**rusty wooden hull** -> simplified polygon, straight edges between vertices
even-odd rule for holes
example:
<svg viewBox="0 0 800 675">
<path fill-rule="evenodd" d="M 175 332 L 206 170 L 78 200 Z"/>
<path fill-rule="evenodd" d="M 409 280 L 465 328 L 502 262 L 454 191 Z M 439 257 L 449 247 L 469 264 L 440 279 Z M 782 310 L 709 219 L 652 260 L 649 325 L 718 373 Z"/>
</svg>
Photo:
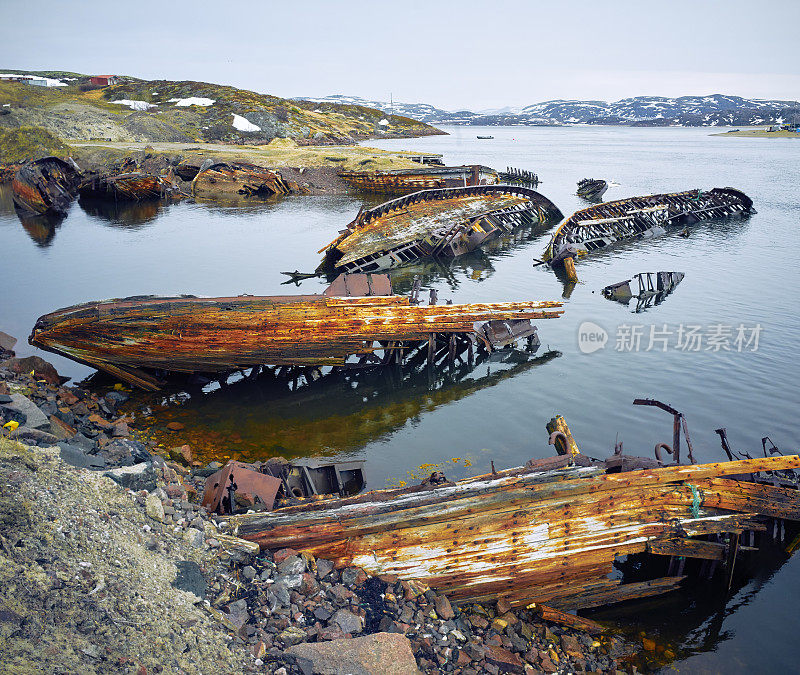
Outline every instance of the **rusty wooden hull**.
<svg viewBox="0 0 800 675">
<path fill-rule="evenodd" d="M 436 256 L 456 256 L 473 250 L 488 241 L 523 225 L 533 226 L 561 218 L 562 214 L 550 200 L 530 188 L 506 185 L 486 185 L 464 188 L 448 188 L 420 191 L 361 212 L 336 239 L 323 249 L 325 256 L 317 271 L 366 272 L 397 267 L 422 258 Z"/>
<path fill-rule="evenodd" d="M 401 196 L 424 190 L 451 187 L 464 187 L 499 183 L 498 173 L 488 167 L 477 165 L 456 166 L 430 169 L 382 171 L 342 171 L 338 175 L 354 188 L 375 193 Z"/>
<path fill-rule="evenodd" d="M 411 306 L 408 298 L 393 295 L 365 297 L 331 297 L 323 295 L 298 296 L 245 296 L 216 298 L 178 297 L 144 297 L 92 302 L 59 310 L 39 318 L 29 339 L 30 344 L 92 366 L 147 389 L 158 389 L 158 381 L 146 372 L 150 370 L 211 373 L 226 372 L 257 365 L 343 365 L 349 357 L 369 354 L 384 348 L 383 344 L 427 340 L 431 334 L 475 334 L 473 323 L 497 319 L 556 318 L 562 313 L 560 302 L 512 302 L 487 304 Z"/>
<path fill-rule="evenodd" d="M 100 199 L 110 199 L 116 201 L 143 201 L 160 199 L 175 189 L 170 182 L 159 176 L 136 172 L 132 172 L 111 176 L 98 176 L 87 179 L 80 186 L 78 191 L 81 197 Z"/>
<path fill-rule="evenodd" d="M 212 199 L 220 198 L 265 197 L 287 194 L 291 192 L 278 173 L 255 165 L 244 163 L 216 163 L 197 173 L 192 182 L 191 190 L 193 196 Z"/>
<path fill-rule="evenodd" d="M 562 262 L 565 258 L 582 256 L 617 242 L 652 237 L 663 233 L 670 227 L 689 225 L 702 221 L 752 213 L 752 200 L 738 189 L 727 187 L 704 191 L 697 189 L 682 192 L 633 197 L 594 205 L 575 213 L 558 226 L 543 255 L 543 260 L 552 264 Z"/>
<path fill-rule="evenodd" d="M 28 213 L 44 215 L 64 215 L 77 193 L 80 177 L 75 167 L 69 163 L 55 157 L 46 157 L 20 166 L 12 181 L 13 201 L 18 208 Z"/>
<path fill-rule="evenodd" d="M 795 490 L 741 480 L 745 474 L 800 468 L 800 456 L 793 455 L 709 464 L 665 467 L 612 474 L 597 466 L 567 466 L 567 456 L 529 462 L 530 467 L 504 471 L 439 487 L 375 492 L 351 498 L 320 501 L 274 511 L 233 517 L 229 521 L 233 533 L 266 549 L 293 548 L 335 561 L 338 567 L 353 565 L 374 573 L 396 574 L 405 579 L 418 579 L 458 601 L 483 601 L 501 596 L 518 606 L 537 601 L 563 609 L 585 608 L 662 593 L 676 588 L 684 577 L 674 576 L 627 584 L 609 578 L 616 556 L 639 553 L 720 559 L 725 547 L 697 537 L 763 529 L 762 518 L 800 519 L 800 494 Z"/>
</svg>

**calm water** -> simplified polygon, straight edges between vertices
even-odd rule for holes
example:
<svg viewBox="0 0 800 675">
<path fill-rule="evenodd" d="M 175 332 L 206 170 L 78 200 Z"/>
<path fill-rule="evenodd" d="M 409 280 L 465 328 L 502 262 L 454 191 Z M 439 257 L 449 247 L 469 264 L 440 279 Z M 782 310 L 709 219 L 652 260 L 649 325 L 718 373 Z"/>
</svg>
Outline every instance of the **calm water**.
<svg viewBox="0 0 800 675">
<path fill-rule="evenodd" d="M 797 341 L 800 317 L 794 306 L 800 275 L 796 260 L 800 206 L 796 188 L 800 143 L 790 139 L 713 138 L 706 129 L 554 128 L 450 128 L 451 136 L 373 143 L 390 149 L 417 149 L 443 153 L 447 164 L 481 163 L 501 169 L 509 165 L 537 172 L 543 181 L 539 189 L 567 214 L 587 205 L 573 194 L 577 180 L 589 176 L 614 181 L 606 200 L 640 194 L 731 185 L 753 198 L 758 213 L 745 219 L 694 226 L 688 239 L 675 236 L 619 247 L 587 258 L 576 266 L 581 283 L 568 294 L 562 319 L 538 322 L 543 354 L 550 348 L 562 353 L 533 361 L 520 358 L 483 364 L 473 371 L 438 375 L 433 382 L 396 373 L 320 383 L 291 394 L 268 383 L 240 383 L 156 412 L 156 435 L 168 418 L 189 421 L 195 430 L 185 438 L 217 456 L 255 457 L 320 455 L 367 459 L 367 479 L 372 488 L 411 479 L 438 463 L 451 479 L 487 470 L 492 459 L 498 467 L 519 465 L 531 457 L 551 455 L 544 426 L 554 413 L 564 414 L 585 454 L 607 457 L 619 437 L 628 453 L 650 456 L 657 441 L 671 442 L 671 417 L 658 410 L 631 406 L 634 397 L 656 397 L 686 413 L 698 462 L 724 460 L 714 428 L 725 426 L 733 447 L 755 453 L 766 434 L 784 451 L 796 451 L 800 437 Z M 214 295 L 286 293 L 282 270 L 312 270 L 320 260 L 316 253 L 365 203 L 357 196 L 287 198 L 275 203 L 235 209 L 191 203 L 111 212 L 75 205 L 56 230 L 18 220 L 6 191 L 0 191 L 0 244 L 4 285 L 0 307 L 0 329 L 20 338 L 19 354 L 33 353 L 24 341 L 39 314 L 85 300 L 149 293 Z M 798 670 L 791 646 L 800 591 L 797 560 L 792 559 L 739 590 L 731 600 L 682 596 L 626 618 L 684 649 L 681 671 Z M 448 267 L 428 265 L 401 270 L 394 278 L 396 289 L 406 291 L 415 272 L 444 297 L 459 302 L 561 298 L 568 290 L 551 272 L 531 266 L 549 240 L 547 232 L 525 232 L 489 251 L 465 257 Z M 685 281 L 661 304 L 640 313 L 599 296 L 600 288 L 643 271 L 684 271 Z M 587 355 L 578 349 L 578 327 L 589 320 L 609 334 L 605 348 Z M 679 327 L 697 326 L 704 340 L 698 352 L 676 349 Z M 64 374 L 80 379 L 91 370 L 44 353 Z M 710 334 L 730 331 L 727 350 L 705 350 Z M 734 343 L 740 324 L 749 338 L 760 325 L 758 349 Z M 617 340 L 632 331 L 642 334 L 638 352 Z M 298 292 L 320 292 L 326 283 L 315 279 L 301 283 Z M 476 140 L 477 135 L 494 134 L 494 140 Z"/>
</svg>

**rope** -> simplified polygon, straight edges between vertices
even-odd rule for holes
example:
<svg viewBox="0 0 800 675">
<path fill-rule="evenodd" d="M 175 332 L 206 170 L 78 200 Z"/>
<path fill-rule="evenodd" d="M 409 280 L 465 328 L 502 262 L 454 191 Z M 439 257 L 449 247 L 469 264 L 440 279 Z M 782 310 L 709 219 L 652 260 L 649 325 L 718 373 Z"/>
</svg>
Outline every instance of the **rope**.
<svg viewBox="0 0 800 675">
<path fill-rule="evenodd" d="M 693 518 L 695 519 L 699 518 L 699 512 L 701 501 L 699 491 L 697 487 L 689 483 L 688 486 L 692 492 L 692 500 L 691 513 Z"/>
</svg>

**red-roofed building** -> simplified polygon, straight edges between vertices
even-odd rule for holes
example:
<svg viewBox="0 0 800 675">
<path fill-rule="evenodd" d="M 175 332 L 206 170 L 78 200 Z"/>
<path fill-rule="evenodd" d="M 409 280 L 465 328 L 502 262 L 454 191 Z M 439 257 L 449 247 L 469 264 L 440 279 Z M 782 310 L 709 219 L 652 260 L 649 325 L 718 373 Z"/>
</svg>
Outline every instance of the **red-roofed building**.
<svg viewBox="0 0 800 675">
<path fill-rule="evenodd" d="M 91 76 L 91 84 L 103 86 L 107 86 L 116 84 L 119 82 L 119 78 L 117 76 L 107 75 L 102 75 L 98 76 Z"/>
</svg>

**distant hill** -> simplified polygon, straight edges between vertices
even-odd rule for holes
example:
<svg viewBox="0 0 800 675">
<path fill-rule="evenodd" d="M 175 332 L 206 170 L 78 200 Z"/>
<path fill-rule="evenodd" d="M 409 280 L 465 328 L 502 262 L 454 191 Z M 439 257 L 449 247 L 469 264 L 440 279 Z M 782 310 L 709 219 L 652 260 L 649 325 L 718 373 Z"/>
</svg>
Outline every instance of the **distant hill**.
<svg viewBox="0 0 800 675">
<path fill-rule="evenodd" d="M 522 107 L 507 107 L 493 110 L 471 111 L 447 111 L 428 104 L 389 103 L 380 101 L 369 101 L 355 97 L 336 95 L 322 98 L 306 99 L 317 102 L 325 101 L 367 106 L 385 111 L 393 110 L 398 113 L 431 124 L 476 125 L 533 125 L 602 124 L 644 126 L 741 126 L 779 123 L 792 120 L 796 114 L 800 121 L 800 103 L 796 101 L 764 100 L 714 94 L 706 96 L 686 96 L 675 98 L 644 96 L 623 99 L 612 103 L 595 100 L 553 100 Z"/>
<path fill-rule="evenodd" d="M 383 111 L 365 106 L 331 102 L 317 103 L 295 101 L 221 85 L 191 81 L 145 80 L 124 76 L 119 84 L 101 88 L 91 85 L 89 75 L 59 71 L 17 71 L 0 68 L 0 73 L 23 73 L 60 79 L 67 87 L 39 87 L 13 82 L 0 82 L 0 128 L 39 127 L 65 140 L 110 139 L 116 141 L 177 141 L 226 142 L 240 144 L 264 144 L 275 138 L 291 138 L 302 144 L 347 144 L 370 138 L 412 137 L 443 133 L 430 125 L 399 115 L 389 116 Z"/>
</svg>

